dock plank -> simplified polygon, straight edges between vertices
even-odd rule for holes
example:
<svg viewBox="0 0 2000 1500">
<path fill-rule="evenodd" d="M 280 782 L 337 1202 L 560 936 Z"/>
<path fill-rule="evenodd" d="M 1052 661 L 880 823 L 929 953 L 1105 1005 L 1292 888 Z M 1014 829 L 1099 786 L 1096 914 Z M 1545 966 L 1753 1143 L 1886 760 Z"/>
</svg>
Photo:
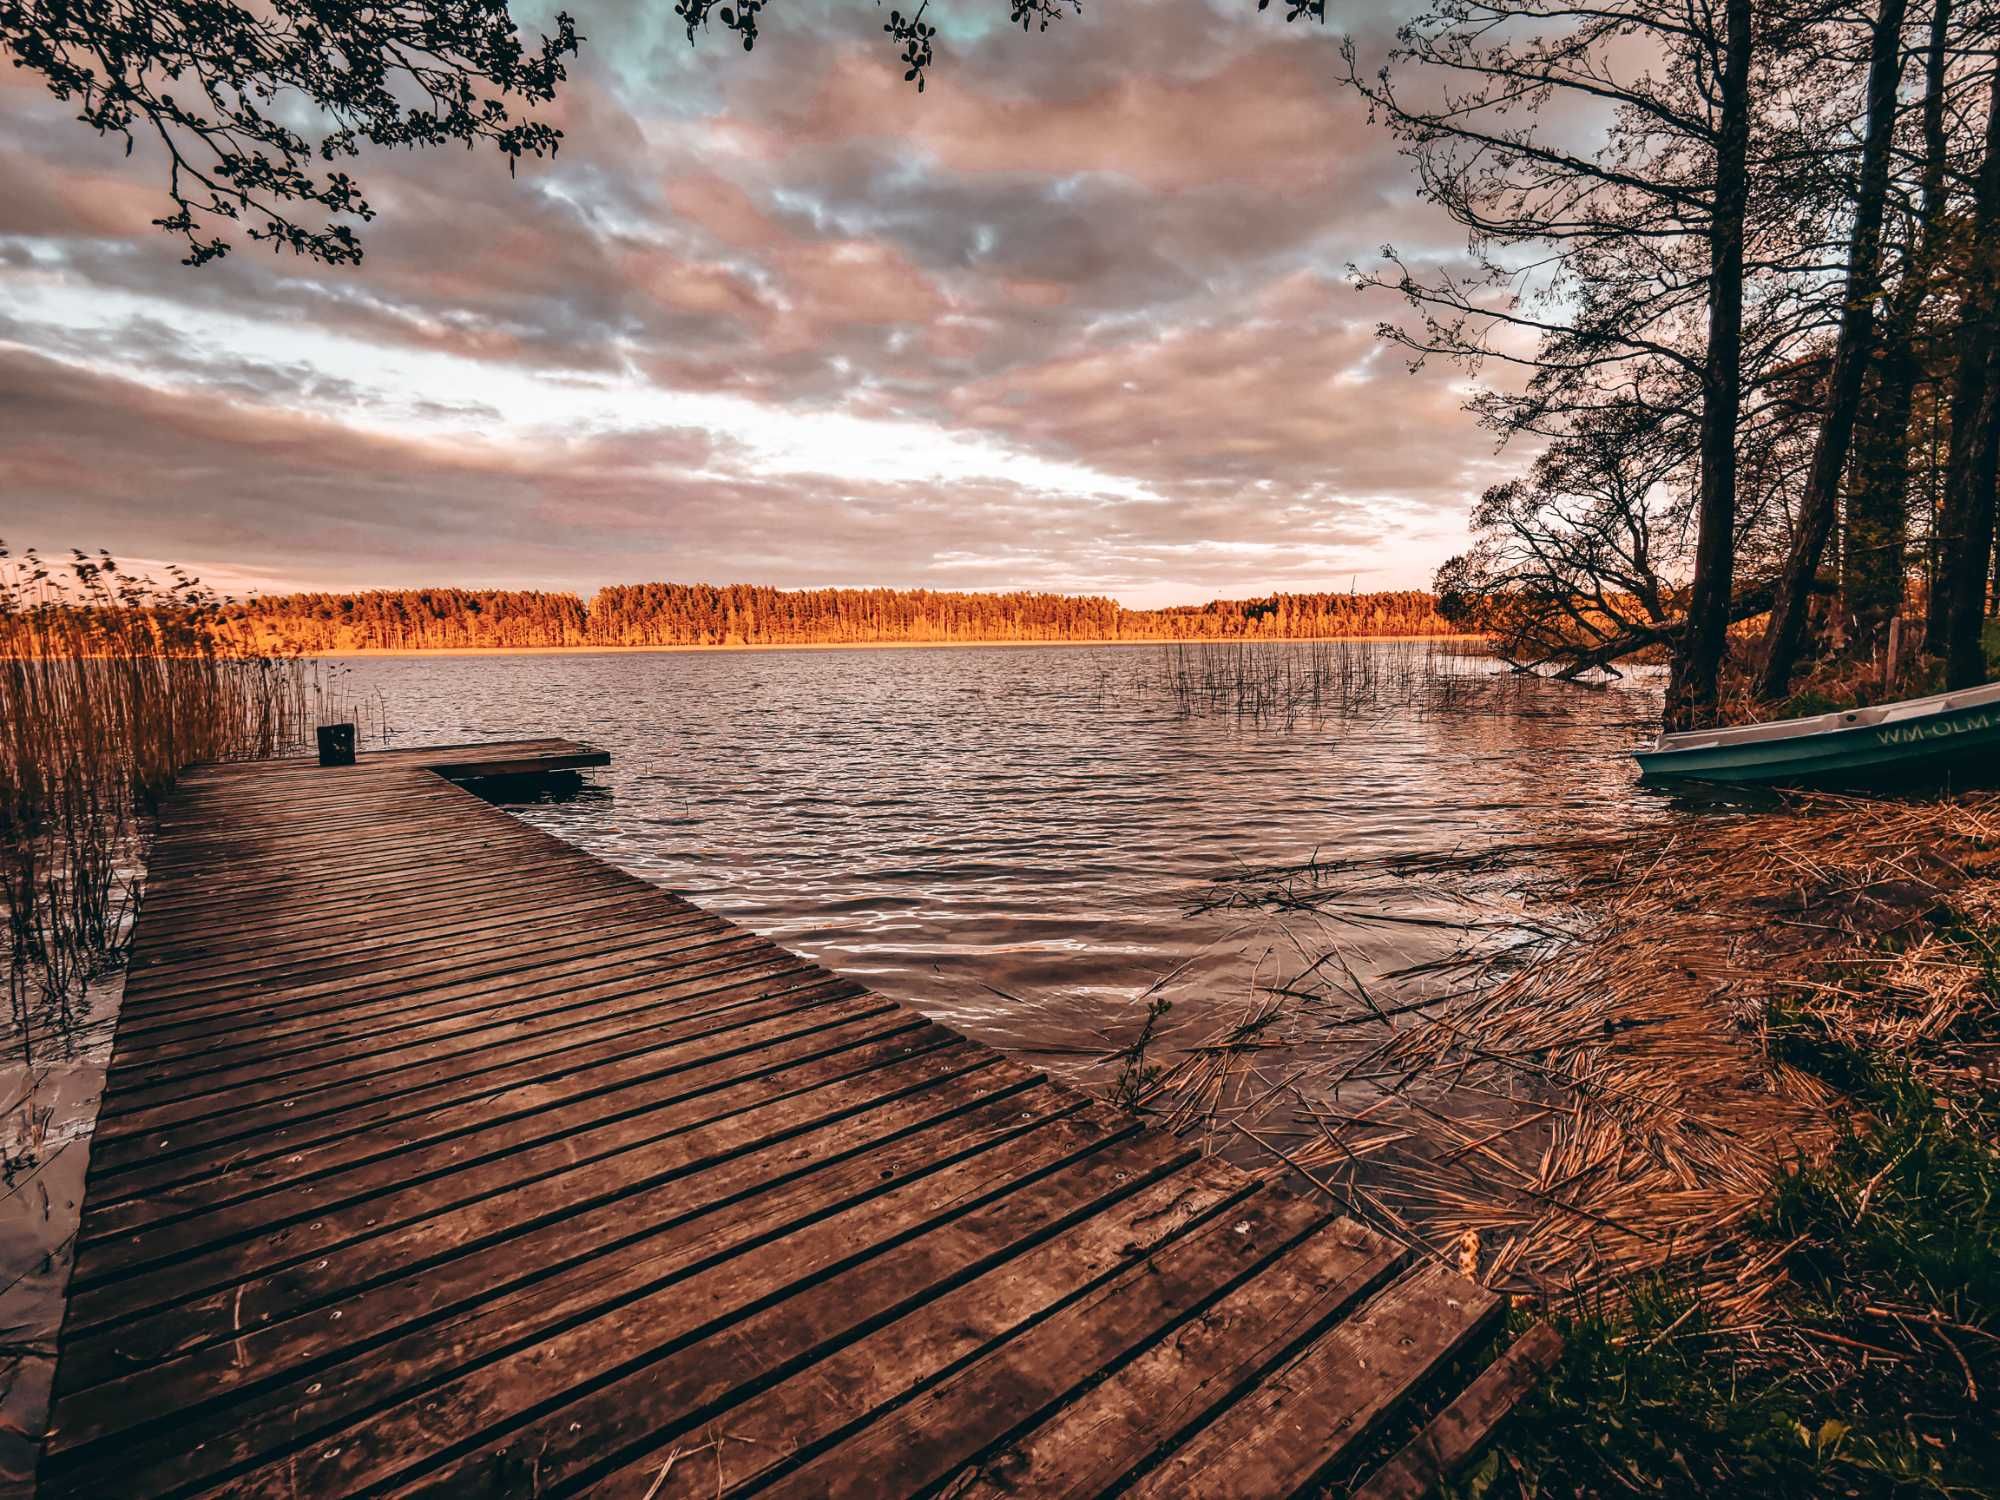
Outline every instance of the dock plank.
<svg viewBox="0 0 2000 1500">
<path fill-rule="evenodd" d="M 414 1169 L 419 1174 L 448 1146 L 454 1162 L 487 1150 L 493 1132 L 500 1132 L 509 1152 L 548 1134 L 587 1129 L 607 1111 L 620 1111 L 636 1102 L 705 1094 L 754 1068 L 823 1052 L 829 1044 L 880 1035 L 903 1026 L 904 1013 L 850 982 L 830 981 L 817 988 L 803 1004 L 780 1003 L 772 1015 L 748 1018 L 736 1025 L 692 1028 L 682 1036 L 656 1034 L 649 1044 L 592 1065 L 561 1069 L 488 1093 L 380 1114 L 359 1129 L 337 1132 L 315 1141 L 292 1140 L 285 1149 L 257 1156 L 241 1148 L 229 1156 L 230 1186 L 218 1194 L 211 1169 L 175 1173 L 170 1181 L 143 1183 L 144 1190 L 106 1197 L 95 1234 L 125 1240 L 198 1211 L 204 1243 L 221 1232 L 214 1211 L 246 1204 L 260 1224 L 281 1211 L 271 1200 L 300 1184 L 310 1185 L 315 1213 L 350 1180 L 376 1191 Z M 541 1132 L 522 1142 L 521 1131 Z"/>
<path fill-rule="evenodd" d="M 1561 1357 L 1564 1341 L 1548 1323 L 1540 1322 L 1519 1337 L 1445 1409 L 1437 1414 L 1398 1454 L 1355 1491 L 1354 1500 L 1420 1500 L 1437 1492 L 1442 1482 L 1479 1452 L 1514 1405 L 1547 1375 Z"/>
<path fill-rule="evenodd" d="M 956 1500 L 996 1500 L 1003 1496 L 1085 1497 L 1105 1494 L 1155 1455 L 1171 1451 L 1184 1435 L 1197 1430 L 1233 1398 L 1303 1347 L 1324 1328 L 1387 1281 L 1405 1258 L 1399 1247 L 1350 1220 L 1336 1219 L 1098 1382 L 1017 1437 L 966 1465 L 950 1489 Z"/>
<path fill-rule="evenodd" d="M 1158 1136 L 1134 1136 L 1098 1149 L 1036 1179 L 1036 1191 L 992 1196 L 969 1212 L 940 1214 L 916 1234 L 824 1276 L 823 1254 L 814 1256 L 814 1277 L 790 1298 L 765 1306 L 765 1279 L 741 1275 L 758 1257 L 744 1256 L 725 1271 L 715 1302 L 730 1310 L 757 1308 L 664 1360 L 651 1360 L 606 1386 L 425 1477 L 407 1491 L 439 1496 L 490 1492 L 531 1452 L 539 1473 L 587 1482 L 621 1458 L 638 1458 L 714 1422 L 733 1432 L 755 1420 L 755 1392 L 845 1345 L 905 1309 L 931 1303 L 986 1271 L 999 1269 L 999 1281 L 1031 1292 L 1048 1265 L 1114 1257 L 1128 1244 L 1141 1254 L 1188 1222 L 1240 1195 L 1246 1186 Z M 819 1385 L 822 1411 L 842 1409 L 857 1393 L 837 1380 Z M 754 1477 L 768 1455 L 747 1456 L 735 1478 Z M 854 1230 L 876 1237 L 881 1228 L 873 1214 Z M 677 1325 L 691 1318 L 687 1308 L 661 1308 Z M 780 1277 L 794 1273 L 789 1254 L 770 1267 Z M 758 1431 L 747 1446 L 760 1449 L 768 1439 Z"/>
<path fill-rule="evenodd" d="M 796 1377 L 762 1399 L 761 1422 L 739 1408 L 726 1418 L 733 1438 L 779 1433 L 802 1448 L 833 1424 L 819 1392 L 836 1387 L 849 1395 L 844 1417 L 854 1431 L 767 1489 L 772 1496 L 846 1496 L 861 1500 L 881 1489 L 919 1493 L 1188 1317 L 1333 1217 L 1330 1208 L 1268 1188 L 1158 1249 L 1135 1247 L 1115 1269 L 1048 1316 L 1031 1322 L 1036 1302 L 1071 1290 L 1046 1271 L 1028 1298 L 1011 1276 L 986 1295 L 933 1304 Z M 778 1467 L 787 1445 L 783 1441 L 759 1454 L 767 1468 Z M 741 1453 L 731 1453 L 731 1477 L 746 1478 Z M 895 1404 L 906 1389 L 921 1382 L 929 1386 L 912 1400 Z"/>
<path fill-rule="evenodd" d="M 565 1167 L 545 1153 L 540 1176 L 414 1216 L 362 1218 L 335 1226 L 337 1240 L 311 1241 L 205 1293 L 179 1298 L 79 1333 L 77 1378 L 83 1385 L 212 1341 L 237 1346 L 244 1330 L 279 1325 L 349 1290 L 361 1289 L 493 1246 L 511 1256 L 515 1240 L 551 1223 L 620 1203 L 623 1213 L 651 1208 L 659 1217 L 638 1222 L 657 1228 L 677 1221 L 680 1205 L 701 1201 L 687 1180 L 736 1158 L 776 1159 L 799 1171 L 813 1163 L 816 1151 L 835 1152 L 828 1135 L 879 1110 L 900 1126 L 910 1112 L 936 1122 L 1018 1095 L 1022 1115 L 1063 1111 L 1044 1103 L 1017 1080 L 980 1066 L 978 1059 L 933 1033 L 895 1037 L 798 1071 L 796 1092 L 779 1107 L 720 1118 L 663 1141 L 645 1142 Z M 939 1082 L 981 1074 L 945 1106 L 930 1092 Z M 426 1299 L 455 1284 L 456 1271 L 429 1276 L 417 1294 Z M 691 1196 L 657 1203 L 638 1200 L 659 1186 Z M 876 1166 L 876 1183 L 895 1181 L 893 1162 Z M 530 1260 L 527 1273 L 542 1276 L 551 1266 Z"/>
<path fill-rule="evenodd" d="M 1444 1267 L 1432 1264 L 1411 1271 L 1371 1299 L 1354 1317 L 1335 1326 L 1247 1396 L 1235 1403 L 1126 1493 L 1151 1500 L 1209 1494 L 1294 1495 L 1312 1484 L 1328 1466 L 1363 1440 L 1389 1411 L 1427 1375 L 1489 1327 L 1501 1311 L 1498 1298 Z"/>
<path fill-rule="evenodd" d="M 286 1272 L 245 1287 L 245 1333 L 127 1365 L 73 1404 L 61 1439 L 67 1447 L 174 1416 L 194 1398 L 205 1400 L 321 1364 L 324 1309 L 344 1308 L 348 1356 L 575 1269 L 588 1270 L 594 1297 L 611 1300 L 620 1274 L 637 1269 L 657 1281 L 864 1200 L 999 1148 L 1039 1151 L 1050 1127 L 1081 1109 L 1079 1102 L 1040 1086 L 987 1092 L 956 1112 L 940 1112 L 921 1096 L 889 1095 L 795 1136 L 682 1172 L 660 1171 L 633 1180 L 617 1163 L 603 1163 L 542 1184 L 542 1192 L 470 1205 L 451 1226 L 432 1224 L 420 1235 L 388 1235 L 311 1263 L 308 1274 Z M 562 1305 L 545 1297 L 537 1301 L 543 1317 L 555 1317 Z"/>
<path fill-rule="evenodd" d="M 360 1082 L 319 1084 L 263 1103 L 238 1096 L 226 1110 L 183 1117 L 162 1111 L 148 1118 L 126 1117 L 127 1131 L 106 1140 L 99 1164 L 107 1189 L 125 1197 L 135 1190 L 128 1178 L 111 1185 L 109 1174 L 159 1166 L 177 1177 L 205 1160 L 220 1168 L 216 1153 L 232 1147 L 226 1164 L 235 1165 L 356 1128 L 367 1120 L 392 1121 L 419 1110 L 476 1096 L 657 1046 L 663 1029 L 671 1024 L 683 1031 L 705 1022 L 708 1035 L 798 1004 L 828 981 L 822 971 L 769 960 L 745 966 L 735 964 L 676 982 L 633 986 L 629 980 L 606 981 L 600 1003 L 540 1018 L 537 1027 L 471 1048 L 456 1048 L 443 1058 L 375 1072 Z M 155 1176 L 141 1181 L 165 1183 L 171 1176 Z"/>
<path fill-rule="evenodd" d="M 1425 1269 L 1396 1278 L 1400 1249 L 1291 1188 L 1243 1173 L 510 816 L 459 783 L 602 766 L 602 751 L 549 737 L 371 753 L 342 768 L 295 760 L 194 768 L 163 806 L 88 1178 L 39 1485 L 48 1496 L 256 1495 L 633 1493 L 956 1494 L 1252 1493 L 1298 1490 L 1490 1319 L 1496 1299 Z M 1525 1385 L 1511 1366 L 1481 1381 L 1434 1424 L 1424 1477 L 1473 1445 Z"/>
</svg>

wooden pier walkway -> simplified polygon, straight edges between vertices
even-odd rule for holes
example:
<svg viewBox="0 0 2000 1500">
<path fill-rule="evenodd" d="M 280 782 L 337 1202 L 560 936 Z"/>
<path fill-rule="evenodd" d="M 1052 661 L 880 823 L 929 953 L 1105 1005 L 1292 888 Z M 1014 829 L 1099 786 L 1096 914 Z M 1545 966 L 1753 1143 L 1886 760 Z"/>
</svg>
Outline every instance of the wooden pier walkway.
<svg viewBox="0 0 2000 1500">
<path fill-rule="evenodd" d="M 1386 1419 L 1493 1326 L 1496 1298 L 1283 1186 L 1248 1175 L 518 821 L 449 780 L 603 763 L 583 746 L 549 740 L 364 755 L 350 768 L 287 761 L 197 768 L 164 809 L 92 1157 L 40 1485 L 47 1496 L 613 1495 L 1285 1496 L 1347 1477 Z M 1414 1495 L 1479 1442 L 1531 1369 L 1503 1359 L 1377 1475 L 1371 1494 Z"/>
</svg>

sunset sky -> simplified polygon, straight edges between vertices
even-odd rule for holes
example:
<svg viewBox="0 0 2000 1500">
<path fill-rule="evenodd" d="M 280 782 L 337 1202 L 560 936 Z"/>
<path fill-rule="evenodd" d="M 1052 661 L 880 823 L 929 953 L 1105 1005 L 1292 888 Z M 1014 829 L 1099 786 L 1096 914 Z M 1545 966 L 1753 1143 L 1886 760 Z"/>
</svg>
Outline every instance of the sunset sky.
<svg viewBox="0 0 2000 1500">
<path fill-rule="evenodd" d="M 496 152 L 369 156 L 354 171 L 378 209 L 360 269 L 324 269 L 249 246 L 199 271 L 148 220 L 166 211 L 158 160 L 90 133 L 21 70 L 0 70 L 0 538 L 184 563 L 231 588 L 502 585 L 577 587 L 641 580 L 1103 591 L 1138 606 L 1282 589 L 1418 587 L 1459 544 L 1468 500 L 1521 465 L 1460 411 L 1465 374 L 1440 366 L 1415 374 L 1372 331 L 1395 304 L 1350 288 L 1344 270 L 1389 242 L 1418 263 L 1462 252 L 1462 236 L 1416 198 L 1408 164 L 1338 83 L 1343 29 L 1373 61 L 1386 47 L 1390 14 L 1336 10 L 1322 29 L 1241 0 L 1103 0 L 1039 36 L 1009 28 L 1000 0 L 945 0 L 928 92 L 906 85 L 869 0 L 784 0 L 748 56 L 719 32 L 691 50 L 668 5 L 575 0 L 584 49 L 552 118 L 568 133 L 559 157 L 510 177 Z"/>
</svg>

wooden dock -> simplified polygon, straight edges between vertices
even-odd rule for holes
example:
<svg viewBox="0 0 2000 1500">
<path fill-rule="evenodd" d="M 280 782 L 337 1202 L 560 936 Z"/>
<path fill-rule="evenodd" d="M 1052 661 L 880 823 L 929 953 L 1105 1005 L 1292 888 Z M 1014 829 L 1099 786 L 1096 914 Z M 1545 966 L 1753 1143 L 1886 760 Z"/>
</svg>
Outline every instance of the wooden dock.
<svg viewBox="0 0 2000 1500">
<path fill-rule="evenodd" d="M 602 764 L 601 753 L 549 740 L 363 755 L 351 768 L 292 761 L 197 768 L 162 814 L 90 1170 L 40 1484 L 48 1496 L 614 1495 L 1285 1496 L 1343 1483 L 1414 1395 L 1447 1408 L 1375 1479 L 1376 1494 L 1418 1494 L 1483 1438 L 1522 1380 L 1503 1360 L 1454 1401 L 1437 1373 L 1493 1328 L 1495 1297 L 1282 1185 L 1246 1174 L 518 821 L 451 780 Z"/>
</svg>

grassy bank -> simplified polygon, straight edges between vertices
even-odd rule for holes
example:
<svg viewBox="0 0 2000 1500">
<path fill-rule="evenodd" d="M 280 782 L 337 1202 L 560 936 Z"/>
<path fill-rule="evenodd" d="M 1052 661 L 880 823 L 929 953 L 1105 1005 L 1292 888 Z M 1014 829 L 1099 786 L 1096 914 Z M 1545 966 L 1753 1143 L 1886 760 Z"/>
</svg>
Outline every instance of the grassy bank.
<svg viewBox="0 0 2000 1500">
<path fill-rule="evenodd" d="M 1990 1104 L 1937 1093 L 1908 1070 L 1795 1016 L 1773 1016 L 1773 1038 L 1793 1063 L 1821 1072 L 1852 1111 L 1831 1151 L 1782 1172 L 1744 1236 L 1782 1272 L 1786 1283 L 1752 1326 L 1736 1326 L 1710 1309 L 1699 1277 L 1667 1269 L 1641 1282 L 1555 1305 L 1552 1318 L 1567 1341 L 1565 1359 L 1549 1385 L 1523 1408 L 1462 1491 L 1467 1494 L 2000 1495 L 2000 1448 L 1992 1413 L 2000 1370 L 2000 1167 Z M 1513 1315 L 1517 1330 L 1535 1314 L 1526 1308 Z"/>
<path fill-rule="evenodd" d="M 1717 1298 L 1720 1279 L 1702 1254 L 1515 1311 L 1511 1332 L 1546 1314 L 1566 1338 L 1564 1362 L 1460 1488 L 1463 1494 L 2000 1496 L 2000 1067 L 2000 856 L 1973 803 L 1938 807 L 1934 837 L 1827 875 L 1809 859 L 1800 866 L 1793 931 L 1824 933 L 1821 944 L 1769 939 L 1752 947 L 1774 967 L 1751 1002 L 1756 1023 L 1749 1055 L 1822 1087 L 1831 1136 L 1801 1140 L 1736 1234 L 1734 1281 L 1763 1283 L 1750 1310 Z M 1940 690 L 1938 664 L 1919 660 L 1893 683 L 1868 670 L 1817 669 L 1775 716 L 1790 718 Z M 1861 808 L 1813 808 L 1830 827 L 1875 817 Z M 1921 828 L 1924 810 L 1913 806 L 1891 816 Z"/>
</svg>

